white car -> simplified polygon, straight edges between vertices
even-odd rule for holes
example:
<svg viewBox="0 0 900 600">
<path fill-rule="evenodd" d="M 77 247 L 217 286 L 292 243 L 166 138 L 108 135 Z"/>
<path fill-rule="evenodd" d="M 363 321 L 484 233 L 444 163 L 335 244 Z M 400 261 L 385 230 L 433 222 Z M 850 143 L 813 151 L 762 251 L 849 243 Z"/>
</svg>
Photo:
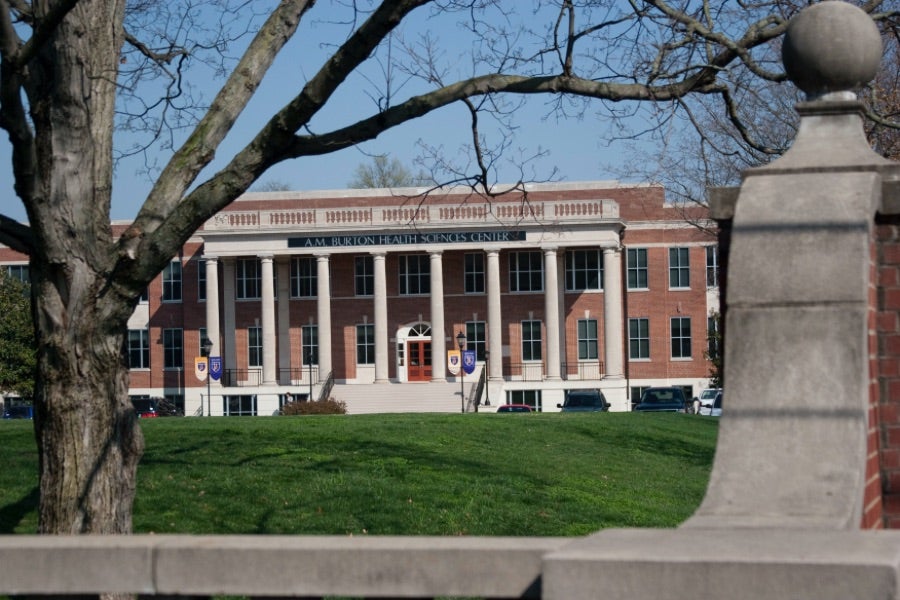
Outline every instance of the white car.
<svg viewBox="0 0 900 600">
<path fill-rule="evenodd" d="M 706 390 L 701 394 L 699 414 L 706 416 L 721 416 L 722 412 L 722 405 L 723 393 L 721 389 L 716 390 Z M 711 391 L 714 392 L 711 399 L 706 393 Z"/>
</svg>

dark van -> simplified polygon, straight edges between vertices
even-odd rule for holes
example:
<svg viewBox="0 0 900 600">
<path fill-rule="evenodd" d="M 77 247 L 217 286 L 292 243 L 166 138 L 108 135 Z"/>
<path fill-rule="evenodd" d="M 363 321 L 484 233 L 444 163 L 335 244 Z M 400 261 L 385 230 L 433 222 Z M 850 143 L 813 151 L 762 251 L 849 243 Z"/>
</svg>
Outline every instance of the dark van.
<svg viewBox="0 0 900 600">
<path fill-rule="evenodd" d="M 672 387 L 654 387 L 648 388 L 642 393 L 640 401 L 634 408 L 635 411 L 650 412 L 685 412 L 686 400 L 684 392 L 681 387 Z"/>
<path fill-rule="evenodd" d="M 563 404 L 556 405 L 564 412 L 601 412 L 608 411 L 610 405 L 599 390 L 589 389 L 581 390 L 568 390 Z"/>
</svg>

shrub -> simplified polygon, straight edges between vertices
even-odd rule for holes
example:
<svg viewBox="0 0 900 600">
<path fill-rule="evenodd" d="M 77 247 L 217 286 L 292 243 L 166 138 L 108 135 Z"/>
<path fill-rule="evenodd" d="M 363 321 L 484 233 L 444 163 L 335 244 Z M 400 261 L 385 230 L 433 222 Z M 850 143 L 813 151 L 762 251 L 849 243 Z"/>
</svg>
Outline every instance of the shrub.
<svg viewBox="0 0 900 600">
<path fill-rule="evenodd" d="M 296 401 L 287 403 L 282 407 L 281 415 L 318 415 L 341 414 L 346 414 L 346 403 L 331 398 L 330 399 L 318 401 Z"/>
</svg>

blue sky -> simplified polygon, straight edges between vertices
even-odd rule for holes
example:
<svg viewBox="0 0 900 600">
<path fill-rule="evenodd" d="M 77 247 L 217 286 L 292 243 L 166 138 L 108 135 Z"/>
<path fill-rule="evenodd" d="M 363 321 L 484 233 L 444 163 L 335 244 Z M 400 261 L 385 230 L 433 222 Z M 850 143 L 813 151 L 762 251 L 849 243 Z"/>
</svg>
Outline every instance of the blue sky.
<svg viewBox="0 0 900 600">
<path fill-rule="evenodd" d="M 468 142 L 469 130 L 468 112 L 460 105 L 443 109 L 394 129 L 362 146 L 323 156 L 297 159 L 273 167 L 258 183 L 276 181 L 296 190 L 312 190 L 346 188 L 357 166 L 370 161 L 368 154 L 388 154 L 418 172 L 412 162 L 418 154 L 417 140 L 424 139 L 430 144 L 442 146 L 448 155 L 457 156 L 461 145 Z M 621 145 L 608 145 L 606 123 L 589 113 L 581 120 L 573 119 L 562 121 L 546 117 L 548 96 L 535 96 L 516 114 L 516 121 L 519 126 L 514 146 L 530 153 L 542 148 L 550 154 L 537 164 L 538 179 L 548 176 L 554 167 L 558 169 L 557 178 L 569 181 L 605 180 L 617 178 L 609 167 L 621 164 L 626 159 Z M 328 23 L 335 5 L 321 1 L 311 15 L 312 25 L 301 29 L 270 70 L 256 96 L 218 151 L 216 160 L 204 175 L 209 176 L 250 139 L 269 116 L 287 102 L 315 72 L 329 51 L 326 45 L 340 39 L 337 26 Z M 350 79 L 313 124 L 319 132 L 350 123 L 373 112 L 373 104 L 365 92 L 372 84 L 357 76 Z M 132 219 L 152 185 L 148 175 L 141 173 L 144 158 L 121 161 L 114 182 L 112 219 Z M 13 196 L 9 149 L 5 141 L 0 146 L 0 186 L 9 191 L 0 208 L 5 215 L 22 220 L 25 214 L 20 202 Z M 459 44 L 467 44 L 452 29 L 454 23 L 446 22 L 440 25 L 429 23 L 427 29 L 442 45 L 452 39 L 446 54 L 463 51 Z M 211 99 L 218 83 L 200 71 L 190 79 Z M 511 166 L 499 171 L 498 182 L 515 181 L 519 172 Z M 466 75 L 464 61 L 458 60 L 452 80 Z M 427 13 L 416 14 L 416 25 L 424 24 Z M 169 154 L 161 151 L 150 158 L 165 161 Z M 123 134 L 117 134 L 117 144 L 130 142 Z M 400 34 L 411 36 L 409 29 Z"/>
</svg>

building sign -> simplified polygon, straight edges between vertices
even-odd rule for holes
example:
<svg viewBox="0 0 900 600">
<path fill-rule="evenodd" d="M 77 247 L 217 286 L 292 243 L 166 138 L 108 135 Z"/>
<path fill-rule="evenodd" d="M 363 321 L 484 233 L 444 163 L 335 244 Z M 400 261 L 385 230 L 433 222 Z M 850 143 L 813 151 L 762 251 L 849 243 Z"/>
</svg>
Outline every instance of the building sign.
<svg viewBox="0 0 900 600">
<path fill-rule="evenodd" d="M 526 239 L 524 231 L 490 231 L 488 232 L 437 232 L 429 233 L 417 232 L 394 234 L 340 235 L 297 237 L 288 238 L 288 248 L 317 248 L 356 247 L 392 245 L 453 244 L 471 243 L 482 244 L 521 241 Z"/>
</svg>

